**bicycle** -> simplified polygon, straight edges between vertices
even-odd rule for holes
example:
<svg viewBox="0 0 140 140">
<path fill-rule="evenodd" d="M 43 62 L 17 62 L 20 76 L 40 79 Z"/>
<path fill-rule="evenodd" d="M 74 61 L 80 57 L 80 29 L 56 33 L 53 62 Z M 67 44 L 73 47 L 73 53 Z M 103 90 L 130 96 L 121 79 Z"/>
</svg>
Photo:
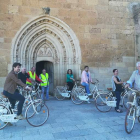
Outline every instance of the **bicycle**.
<svg viewBox="0 0 140 140">
<path fill-rule="evenodd" d="M 134 96 L 133 102 L 128 102 L 126 103 L 130 106 L 129 107 L 126 114 L 125 119 L 125 130 L 129 135 L 131 133 L 134 127 L 136 118 L 138 118 L 139 123 L 140 121 L 140 97 L 137 98 L 136 95 L 138 91 L 130 88 L 127 88 L 132 91 L 132 93 Z"/>
<path fill-rule="evenodd" d="M 100 93 L 98 88 L 99 82 L 96 78 L 96 81 L 93 85 L 95 86 L 91 89 L 90 87 L 90 93 L 93 95 L 89 96 L 88 95 L 85 90 L 85 87 L 83 86 L 79 86 L 73 89 L 72 94 L 73 92 L 72 97 L 73 98 L 71 98 L 73 102 L 73 103 L 77 104 L 81 104 L 86 101 L 89 101 L 91 96 L 95 101 L 97 94 L 98 96 L 101 92 L 101 91 L 100 89 Z"/>
<path fill-rule="evenodd" d="M 124 90 L 121 94 L 120 106 L 123 107 L 124 106 L 127 110 L 128 106 L 127 108 L 128 95 L 128 91 L 125 87 Z M 115 97 L 115 94 L 113 90 L 112 92 L 112 88 L 108 88 L 106 89 L 110 92 L 108 92 L 109 96 L 113 97 L 111 98 Z"/>
<path fill-rule="evenodd" d="M 66 84 L 63 86 L 56 86 L 55 91 L 54 89 L 55 96 L 57 100 L 64 100 L 66 98 L 70 98 L 71 96 L 71 91 L 68 91 L 68 85 Z M 72 89 L 77 88 L 77 82 L 76 81 L 79 81 L 77 80 L 76 80 L 74 85 L 73 87 L 74 88 Z"/>
<path fill-rule="evenodd" d="M 30 100 L 27 107 L 25 111 L 25 117 L 28 123 L 32 126 L 37 127 L 41 126 L 48 120 L 49 114 L 49 110 L 47 106 L 41 101 L 43 100 L 32 100 L 31 94 L 33 93 L 28 91 L 29 96 Z M 20 120 L 16 118 L 16 113 L 15 115 L 14 109 L 12 109 L 11 105 L 8 98 L 3 95 L 4 98 L 6 98 L 6 102 L 4 103 L 0 103 L 0 130 L 4 128 L 8 125 L 8 122 L 17 122 Z"/>
</svg>

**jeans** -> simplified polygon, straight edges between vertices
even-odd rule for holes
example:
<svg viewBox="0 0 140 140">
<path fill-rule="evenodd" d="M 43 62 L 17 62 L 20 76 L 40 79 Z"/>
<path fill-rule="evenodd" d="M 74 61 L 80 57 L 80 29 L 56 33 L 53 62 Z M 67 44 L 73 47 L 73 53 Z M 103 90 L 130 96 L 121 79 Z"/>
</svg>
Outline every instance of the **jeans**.
<svg viewBox="0 0 140 140">
<path fill-rule="evenodd" d="M 43 86 L 42 85 L 41 90 L 42 88 L 41 99 L 44 100 L 44 94 L 46 90 L 46 99 L 49 99 L 49 86 L 45 87 Z"/>
<path fill-rule="evenodd" d="M 73 83 L 71 82 L 67 82 L 68 87 L 68 91 L 72 91 L 73 87 Z"/>
<path fill-rule="evenodd" d="M 114 91 L 114 92 L 116 96 L 116 102 L 117 100 L 116 105 L 116 109 L 119 109 L 120 99 L 121 101 L 121 95 L 122 91 Z"/>
<path fill-rule="evenodd" d="M 84 82 L 83 81 L 82 85 L 85 86 L 86 92 L 88 94 L 90 94 L 89 85 L 90 84 L 88 84 Z"/>
<path fill-rule="evenodd" d="M 8 97 L 9 100 L 12 106 L 12 109 L 14 109 L 16 101 L 19 101 L 17 109 L 18 109 L 17 115 L 23 114 L 22 113 L 22 108 L 25 100 L 24 96 L 23 96 L 20 94 L 19 93 L 17 90 L 13 93 L 15 94 L 12 94 L 6 91 L 3 91 L 3 94 L 7 97 Z"/>
</svg>

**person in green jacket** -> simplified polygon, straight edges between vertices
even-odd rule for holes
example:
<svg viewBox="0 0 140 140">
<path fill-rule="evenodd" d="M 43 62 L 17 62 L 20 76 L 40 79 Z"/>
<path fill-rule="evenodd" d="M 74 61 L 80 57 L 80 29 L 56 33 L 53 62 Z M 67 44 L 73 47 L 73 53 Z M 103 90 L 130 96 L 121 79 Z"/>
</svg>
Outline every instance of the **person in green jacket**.
<svg viewBox="0 0 140 140">
<path fill-rule="evenodd" d="M 69 88 L 68 87 L 68 91 L 71 91 L 72 90 L 74 85 L 74 81 L 75 81 L 73 76 L 72 71 L 73 70 L 69 69 L 67 71 L 67 84 Z"/>
</svg>

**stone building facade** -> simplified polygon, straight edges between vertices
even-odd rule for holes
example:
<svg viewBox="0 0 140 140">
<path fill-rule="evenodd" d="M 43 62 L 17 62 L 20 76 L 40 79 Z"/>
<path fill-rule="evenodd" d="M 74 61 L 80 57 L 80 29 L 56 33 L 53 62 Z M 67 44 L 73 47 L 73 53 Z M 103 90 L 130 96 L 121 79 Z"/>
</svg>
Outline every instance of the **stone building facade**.
<svg viewBox="0 0 140 140">
<path fill-rule="evenodd" d="M 140 55 L 139 40 L 139 23 L 139 12 L 134 12 L 138 10 L 140 0 L 115 0 L 0 0 L 0 87 L 2 87 L 6 76 L 11 67 L 13 62 L 21 62 L 29 71 L 32 66 L 37 66 L 37 73 L 39 74 L 41 69 L 44 67 L 49 71 L 51 78 L 52 90 L 57 85 L 61 85 L 65 83 L 66 69 L 71 68 L 76 78 L 79 79 L 84 66 L 89 65 L 91 73 L 93 79 L 95 78 L 99 79 L 100 83 L 103 88 L 110 87 L 111 83 L 112 69 L 119 68 L 120 76 L 124 81 L 128 79 L 135 68 L 136 61 L 140 60 L 139 53 Z M 42 8 L 46 7 L 50 7 L 50 14 L 45 14 Z"/>
</svg>

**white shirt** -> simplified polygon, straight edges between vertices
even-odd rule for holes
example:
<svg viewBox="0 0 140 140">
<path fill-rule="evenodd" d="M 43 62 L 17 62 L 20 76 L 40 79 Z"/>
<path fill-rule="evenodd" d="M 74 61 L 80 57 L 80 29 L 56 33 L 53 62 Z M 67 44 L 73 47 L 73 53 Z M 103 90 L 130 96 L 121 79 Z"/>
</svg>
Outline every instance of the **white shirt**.
<svg viewBox="0 0 140 140">
<path fill-rule="evenodd" d="M 131 88 L 134 83 L 134 88 L 139 91 L 140 91 L 140 75 L 138 70 L 137 70 L 133 72 L 130 78 L 130 79 L 126 82 L 130 84 L 130 86 Z"/>
</svg>

